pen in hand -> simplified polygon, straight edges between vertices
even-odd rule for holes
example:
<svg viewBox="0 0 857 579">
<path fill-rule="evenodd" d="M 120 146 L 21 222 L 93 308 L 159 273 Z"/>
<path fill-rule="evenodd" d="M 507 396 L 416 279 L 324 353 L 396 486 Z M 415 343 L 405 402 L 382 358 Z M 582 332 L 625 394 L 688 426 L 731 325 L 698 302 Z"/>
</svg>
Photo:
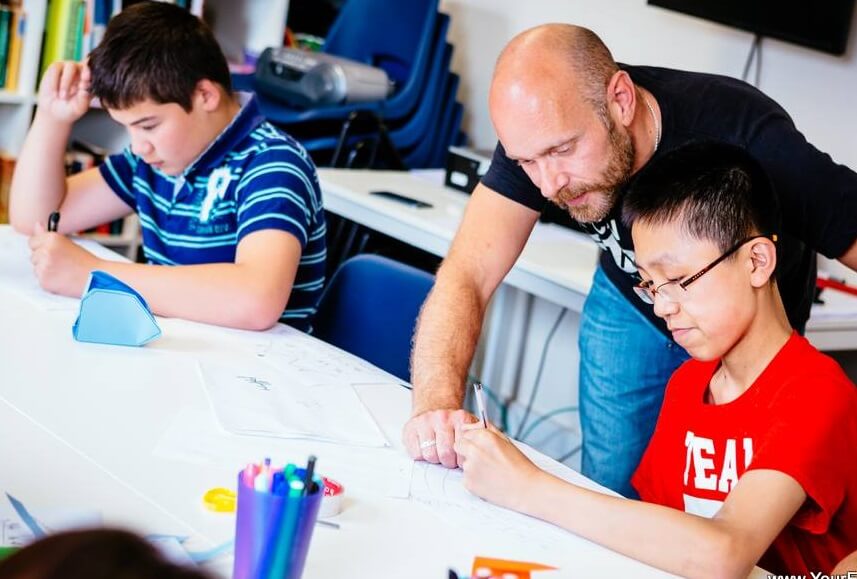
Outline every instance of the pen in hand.
<svg viewBox="0 0 857 579">
<path fill-rule="evenodd" d="M 483 426 L 483 428 L 487 428 L 487 416 L 482 384 L 479 382 L 474 382 L 473 384 L 477 406 L 479 411 Z"/>
<path fill-rule="evenodd" d="M 50 214 L 48 219 L 47 226 L 47 232 L 55 232 L 57 231 L 60 215 L 59 211 L 55 211 Z"/>
</svg>

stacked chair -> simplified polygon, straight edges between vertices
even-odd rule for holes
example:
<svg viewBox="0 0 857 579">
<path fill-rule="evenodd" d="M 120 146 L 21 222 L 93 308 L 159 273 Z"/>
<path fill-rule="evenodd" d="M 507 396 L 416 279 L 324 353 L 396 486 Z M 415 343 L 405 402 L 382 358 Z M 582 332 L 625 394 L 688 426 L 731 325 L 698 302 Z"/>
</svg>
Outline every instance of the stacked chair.
<svg viewBox="0 0 857 579">
<path fill-rule="evenodd" d="M 453 48 L 447 41 L 450 17 L 438 11 L 438 0 L 347 0 L 330 29 L 323 48 L 324 52 L 384 69 L 395 84 L 395 90 L 385 100 L 301 109 L 292 108 L 261 92 L 257 95 L 266 118 L 300 140 L 318 164 L 338 166 L 370 166 L 403 169 L 443 167 L 448 146 L 463 144 L 467 137 L 460 130 L 463 108 L 455 99 L 460 78 L 449 70 Z M 235 75 L 234 82 L 237 89 L 255 90 L 253 75 Z"/>
</svg>

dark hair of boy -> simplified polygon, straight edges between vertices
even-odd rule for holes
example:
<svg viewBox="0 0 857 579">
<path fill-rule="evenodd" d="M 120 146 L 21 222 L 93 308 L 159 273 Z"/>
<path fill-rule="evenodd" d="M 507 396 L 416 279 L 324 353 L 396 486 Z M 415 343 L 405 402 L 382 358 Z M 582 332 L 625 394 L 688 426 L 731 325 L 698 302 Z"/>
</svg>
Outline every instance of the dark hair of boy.
<svg viewBox="0 0 857 579">
<path fill-rule="evenodd" d="M 208 575 L 196 569 L 177 565 L 166 560 L 155 547 L 141 537 L 127 531 L 103 529 L 61 532 L 49 535 L 31 544 L 0 562 L 0 579 L 207 579 Z"/>
<path fill-rule="evenodd" d="M 199 80 L 206 79 L 221 85 L 227 93 L 231 94 L 231 81 L 227 63 L 224 55 L 208 26 L 187 10 L 166 2 L 141 2 L 128 7 L 111 19 L 102 41 L 89 55 L 88 64 L 92 74 L 91 92 L 106 108 L 125 109 L 149 99 L 159 104 L 176 103 L 189 112 L 192 107 L 192 96 Z"/>
<path fill-rule="evenodd" d="M 641 171 L 632 181 L 623 202 L 623 220 L 629 228 L 635 221 L 656 225 L 677 222 L 691 238 L 713 241 L 723 253 L 753 234 L 771 235 L 780 233 L 781 222 L 778 199 L 766 173 L 759 163 L 744 149 L 721 142 L 698 142 L 670 151 Z"/>
</svg>

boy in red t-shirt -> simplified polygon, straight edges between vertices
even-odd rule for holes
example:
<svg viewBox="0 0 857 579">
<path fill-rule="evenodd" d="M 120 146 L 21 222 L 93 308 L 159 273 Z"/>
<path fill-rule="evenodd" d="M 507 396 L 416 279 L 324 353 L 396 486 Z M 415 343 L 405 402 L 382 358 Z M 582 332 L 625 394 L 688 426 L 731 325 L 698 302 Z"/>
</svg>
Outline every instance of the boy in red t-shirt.
<svg viewBox="0 0 857 579">
<path fill-rule="evenodd" d="M 671 151 L 639 173 L 625 198 L 623 218 L 631 225 L 641 282 L 635 290 L 667 323 L 676 342 L 694 356 L 670 378 L 655 433 L 632 481 L 644 502 L 619 499 L 574 486 L 540 470 L 497 430 L 468 426 L 457 443 L 467 489 L 493 502 L 547 520 L 612 549 L 665 570 L 685 576 L 746 576 L 756 563 L 775 573 L 794 574 L 829 573 L 840 559 L 857 548 L 857 390 L 834 361 L 820 353 L 790 328 L 775 282 L 776 240 L 779 224 L 777 199 L 762 168 L 743 150 L 724 144 L 702 143 Z"/>
</svg>

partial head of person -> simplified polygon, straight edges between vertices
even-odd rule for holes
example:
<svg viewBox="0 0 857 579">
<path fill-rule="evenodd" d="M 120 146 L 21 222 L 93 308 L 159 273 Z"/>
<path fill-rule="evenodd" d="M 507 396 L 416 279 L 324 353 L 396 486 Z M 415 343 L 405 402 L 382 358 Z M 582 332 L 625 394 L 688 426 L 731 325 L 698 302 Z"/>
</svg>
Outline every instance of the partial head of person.
<svg viewBox="0 0 857 579">
<path fill-rule="evenodd" d="M 578 222 L 593 222 L 603 220 L 617 203 L 619 192 L 632 176 L 654 153 L 660 129 L 651 96 L 635 86 L 628 74 L 620 69 L 608 49 L 596 34 L 585 28 L 564 24 L 546 24 L 523 32 L 510 41 L 498 58 L 489 94 L 489 109 L 494 127 L 507 156 L 518 163 L 546 198 L 568 212 Z"/>
<path fill-rule="evenodd" d="M 641 282 L 635 288 L 639 298 L 653 304 L 655 313 L 666 321 L 675 341 L 697 359 L 708 360 L 720 358 L 754 328 L 775 323 L 789 327 L 774 278 L 777 261 L 776 239 L 780 229 L 780 214 L 777 196 L 763 168 L 747 151 L 731 145 L 711 142 L 685 145 L 653 161 L 634 178 L 624 199 L 623 220 L 631 229 Z"/>
<path fill-rule="evenodd" d="M 130 133 L 132 152 L 165 174 L 178 175 L 201 154 L 231 119 L 238 107 L 232 96 L 231 79 L 226 59 L 211 31 L 199 18 L 174 4 L 163 2 L 141 2 L 128 7 L 111 19 L 102 41 L 89 55 L 88 64 L 91 74 L 91 91 L 115 120 L 126 127 Z"/>
<path fill-rule="evenodd" d="M 0 579 L 207 579 L 207 575 L 196 569 L 177 565 L 168 561 L 149 542 L 130 532 L 106 529 L 71 531 L 52 534 L 29 545 L 0 562 Z"/>
</svg>

